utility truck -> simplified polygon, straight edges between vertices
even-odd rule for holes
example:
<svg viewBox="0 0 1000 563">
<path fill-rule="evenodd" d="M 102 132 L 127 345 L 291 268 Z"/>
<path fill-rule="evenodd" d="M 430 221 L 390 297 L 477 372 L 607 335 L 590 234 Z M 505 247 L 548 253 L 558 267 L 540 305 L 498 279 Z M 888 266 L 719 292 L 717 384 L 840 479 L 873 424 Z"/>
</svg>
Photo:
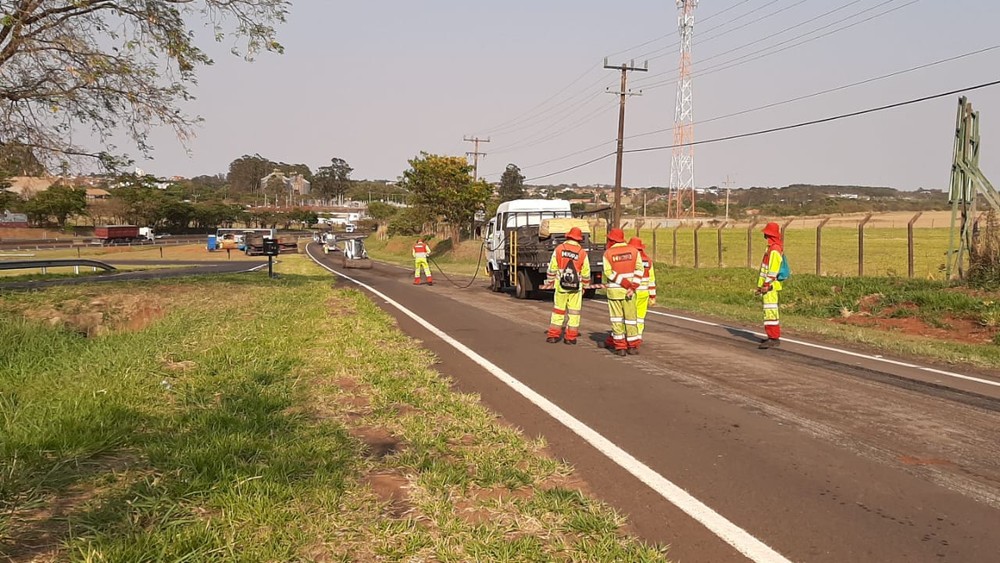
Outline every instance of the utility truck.
<svg viewBox="0 0 1000 563">
<path fill-rule="evenodd" d="M 583 247 L 588 253 L 591 269 L 591 285 L 585 287 L 585 296 L 591 297 L 598 287 L 602 287 L 602 267 L 605 245 L 593 243 L 590 222 L 574 217 L 568 201 L 560 200 L 522 199 L 501 203 L 495 215 L 488 221 L 486 231 L 486 272 L 490 277 L 490 286 L 493 291 L 499 292 L 513 286 L 516 298 L 524 299 L 543 289 L 551 255 L 556 246 L 566 240 L 565 235 L 572 227 L 579 227 L 584 235 Z"/>
</svg>

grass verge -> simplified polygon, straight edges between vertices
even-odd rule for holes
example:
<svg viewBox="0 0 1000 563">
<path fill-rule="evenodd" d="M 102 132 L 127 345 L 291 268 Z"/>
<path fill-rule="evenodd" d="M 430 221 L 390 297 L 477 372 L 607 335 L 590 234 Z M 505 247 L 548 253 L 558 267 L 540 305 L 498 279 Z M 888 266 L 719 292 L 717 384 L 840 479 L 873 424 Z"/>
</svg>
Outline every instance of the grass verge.
<svg viewBox="0 0 1000 563">
<path fill-rule="evenodd" d="M 452 393 L 449 382 L 431 369 L 434 358 L 395 328 L 392 320 L 360 292 L 331 285 L 331 278 L 301 256 L 286 256 L 278 264 L 279 280 L 252 274 L 114 285 L 59 287 L 37 292 L 6 294 L 0 305 L 0 336 L 7 344 L 0 360 L 0 553 L 11 560 L 130 561 L 268 560 L 369 561 L 375 560 L 512 561 L 557 559 L 599 561 L 662 561 L 664 549 L 641 544 L 623 533 L 624 518 L 590 498 L 569 467 L 546 456 L 542 440 L 531 440 L 500 422 L 471 395 Z"/>
</svg>

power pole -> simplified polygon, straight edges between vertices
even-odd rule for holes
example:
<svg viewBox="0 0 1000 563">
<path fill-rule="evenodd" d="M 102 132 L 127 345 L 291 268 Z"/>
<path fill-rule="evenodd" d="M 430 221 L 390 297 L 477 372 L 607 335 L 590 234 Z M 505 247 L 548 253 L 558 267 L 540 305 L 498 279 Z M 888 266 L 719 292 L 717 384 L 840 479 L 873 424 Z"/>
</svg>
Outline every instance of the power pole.
<svg viewBox="0 0 1000 563">
<path fill-rule="evenodd" d="M 487 153 L 483 153 L 479 151 L 479 143 L 489 143 L 491 138 L 481 139 L 477 137 L 471 137 L 465 136 L 463 141 L 474 142 L 474 151 L 465 153 L 468 156 L 472 156 L 474 160 L 474 181 L 478 180 L 478 164 L 479 156 L 485 157 Z"/>
<path fill-rule="evenodd" d="M 728 174 L 724 183 L 726 187 L 726 197 L 725 218 L 728 223 L 729 217 L 730 193 L 732 182 Z"/>
<path fill-rule="evenodd" d="M 623 63 L 619 66 L 612 66 L 608 64 L 608 58 L 604 59 L 604 69 L 621 70 L 621 85 L 619 93 L 609 92 L 620 95 L 620 101 L 617 146 L 617 152 L 614 195 L 613 223 L 611 228 L 620 228 L 621 222 L 621 198 L 624 128 L 626 98 L 630 95 L 638 95 L 642 93 L 634 94 L 627 90 L 627 71 L 648 71 L 648 60 L 643 67 L 634 67 L 634 61 L 627 64 Z"/>
<path fill-rule="evenodd" d="M 691 144 L 694 140 L 693 101 L 693 91 L 691 74 L 692 66 L 691 54 L 693 41 L 694 13 L 698 0 L 675 0 L 679 10 L 678 23 L 680 39 L 680 57 L 675 110 L 674 137 L 670 179 L 670 193 L 668 201 L 668 217 L 673 211 L 673 216 L 679 219 L 685 213 L 684 204 L 686 199 L 690 201 L 690 215 L 694 217 L 695 209 L 694 159 L 694 149 Z"/>
</svg>

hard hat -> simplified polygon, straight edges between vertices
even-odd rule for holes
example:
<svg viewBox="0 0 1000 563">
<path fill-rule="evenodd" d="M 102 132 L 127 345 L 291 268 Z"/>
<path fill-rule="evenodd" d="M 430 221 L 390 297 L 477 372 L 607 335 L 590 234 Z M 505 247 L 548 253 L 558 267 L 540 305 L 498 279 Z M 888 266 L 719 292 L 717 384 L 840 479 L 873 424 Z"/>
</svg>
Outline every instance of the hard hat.
<svg viewBox="0 0 1000 563">
<path fill-rule="evenodd" d="M 642 240 L 638 237 L 633 237 L 628 241 L 628 245 L 641 250 L 645 250 L 645 246 Z"/>
<path fill-rule="evenodd" d="M 607 237 L 608 241 L 615 243 L 623 243 L 625 239 L 624 240 L 625 235 L 621 228 L 614 228 L 609 231 Z"/>
<path fill-rule="evenodd" d="M 763 230 L 763 234 L 768 237 L 772 237 L 777 238 L 781 236 L 781 232 L 780 228 L 778 224 L 774 222 L 769 222 L 771 223 L 767 223 Z"/>
<path fill-rule="evenodd" d="M 566 238 L 579 242 L 583 242 L 583 235 L 582 230 L 578 227 L 572 227 L 566 234 Z"/>
</svg>

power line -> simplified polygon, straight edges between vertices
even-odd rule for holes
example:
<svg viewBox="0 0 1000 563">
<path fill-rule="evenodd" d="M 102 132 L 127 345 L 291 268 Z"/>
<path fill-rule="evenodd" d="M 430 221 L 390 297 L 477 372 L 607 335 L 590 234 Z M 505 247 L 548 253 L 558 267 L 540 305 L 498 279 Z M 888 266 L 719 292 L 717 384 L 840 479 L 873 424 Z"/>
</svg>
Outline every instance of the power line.
<svg viewBox="0 0 1000 563">
<path fill-rule="evenodd" d="M 995 45 L 974 51 L 935 61 L 851 83 L 767 104 L 695 122 L 695 125 L 700 125 L 755 112 L 811 98 L 894 77 L 976 55 L 1000 49 L 1000 45 Z M 653 131 L 637 134 L 626 138 L 631 139 L 667 132 L 673 128 L 664 128 Z"/>
<path fill-rule="evenodd" d="M 936 94 L 843 114 L 772 128 L 691 142 L 686 145 L 697 145 L 710 144 L 763 135 L 821 124 L 888 110 L 942 98 L 962 93 L 1000 85 L 1000 79 L 989 82 Z M 589 165 L 615 155 L 615 151 L 585 162 L 551 173 L 530 178 L 525 181 L 541 179 L 557 175 Z M 625 153 L 634 153 L 651 152 L 672 149 L 682 145 L 671 144 L 644 148 L 624 150 Z"/>
<path fill-rule="evenodd" d="M 799 46 L 857 26 L 912 5 L 921 0 L 912 0 L 907 3 L 874 15 L 864 19 L 830 31 L 826 33 L 781 48 L 772 52 L 753 56 L 778 46 L 813 33 L 819 29 L 814 30 L 778 44 L 714 65 L 695 73 L 695 77 L 704 76 L 746 64 Z M 888 0 L 880 4 L 837 21 L 830 25 L 841 23 L 865 12 L 897 0 Z M 668 80 L 644 85 L 644 89 L 653 89 L 672 84 L 676 84 L 676 80 Z"/>
</svg>

